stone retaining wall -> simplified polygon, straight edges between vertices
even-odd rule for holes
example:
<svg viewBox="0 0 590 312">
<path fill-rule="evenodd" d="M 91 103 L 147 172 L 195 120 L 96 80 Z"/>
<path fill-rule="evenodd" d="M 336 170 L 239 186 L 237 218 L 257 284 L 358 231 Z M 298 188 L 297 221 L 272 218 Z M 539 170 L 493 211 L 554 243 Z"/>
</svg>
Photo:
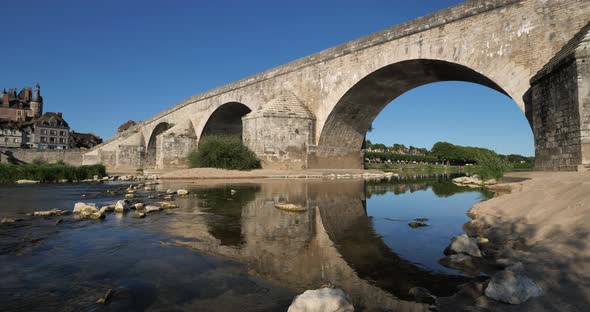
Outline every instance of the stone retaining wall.
<svg viewBox="0 0 590 312">
<path fill-rule="evenodd" d="M 87 152 L 87 150 L 77 149 L 55 150 L 18 149 L 0 149 L 0 163 L 14 163 L 19 164 L 26 163 L 30 163 L 36 160 L 43 160 L 49 163 L 55 163 L 61 161 L 67 164 L 78 166 L 82 165 L 82 155 Z"/>
</svg>

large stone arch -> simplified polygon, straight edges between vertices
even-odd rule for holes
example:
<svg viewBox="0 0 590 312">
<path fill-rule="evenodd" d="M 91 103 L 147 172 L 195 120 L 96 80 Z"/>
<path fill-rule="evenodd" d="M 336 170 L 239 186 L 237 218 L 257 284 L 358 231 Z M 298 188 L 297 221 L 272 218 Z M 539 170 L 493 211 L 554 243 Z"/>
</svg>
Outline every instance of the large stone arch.
<svg viewBox="0 0 590 312">
<path fill-rule="evenodd" d="M 247 105 L 236 101 L 227 102 L 219 106 L 205 119 L 206 121 L 200 132 L 199 139 L 205 136 L 238 136 L 242 139 L 242 118 L 253 110 Z"/>
<path fill-rule="evenodd" d="M 149 139 L 146 143 L 145 164 L 145 168 L 154 168 L 157 166 L 158 152 L 157 141 L 157 137 L 172 127 L 171 123 L 165 122 L 159 122 L 154 128 L 151 132 Z"/>
<path fill-rule="evenodd" d="M 323 125 L 319 130 L 318 151 L 325 154 L 327 159 L 322 159 L 321 155 L 315 159 L 314 165 L 324 167 L 359 168 L 363 166 L 360 151 L 365 135 L 371 124 L 384 107 L 406 92 L 418 87 L 431 83 L 447 81 L 463 81 L 483 85 L 502 93 L 514 99 L 497 83 L 483 74 L 466 66 L 456 63 L 433 59 L 413 59 L 394 63 L 380 68 L 361 78 L 348 89 L 334 104 Z"/>
</svg>

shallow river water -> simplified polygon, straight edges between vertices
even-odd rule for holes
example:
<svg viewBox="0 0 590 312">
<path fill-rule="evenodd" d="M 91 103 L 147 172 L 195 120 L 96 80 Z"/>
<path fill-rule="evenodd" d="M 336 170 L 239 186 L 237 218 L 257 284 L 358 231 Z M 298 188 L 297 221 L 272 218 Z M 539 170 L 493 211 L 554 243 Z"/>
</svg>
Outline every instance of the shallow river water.
<svg viewBox="0 0 590 312">
<path fill-rule="evenodd" d="M 345 290 L 359 311 L 424 311 L 424 306 L 414 302 L 408 292 L 414 286 L 424 287 L 437 296 L 451 296 L 460 284 L 472 280 L 460 272 L 441 266 L 438 262 L 451 237 L 463 233 L 462 225 L 469 220 L 465 214 L 472 205 L 489 197 L 483 190 L 454 186 L 448 176 L 422 176 L 379 181 L 345 180 L 271 180 L 227 182 L 165 183 L 158 185 L 157 190 L 185 188 L 191 191 L 188 197 L 177 199 L 178 209 L 152 214 L 143 219 L 132 218 L 133 212 L 123 215 L 110 213 L 104 221 L 79 221 L 70 216 L 45 218 L 26 216 L 29 212 L 54 208 L 71 210 L 75 202 L 93 202 L 100 206 L 122 199 L 122 193 L 113 196 L 105 191 L 126 187 L 125 184 L 0 185 L 0 217 L 21 218 L 25 220 L 11 224 L 0 224 L 0 311 L 286 311 L 293 297 L 305 290 L 331 284 Z M 304 213 L 285 212 L 274 207 L 277 202 L 293 203 L 308 208 Z M 108 305 L 99 305 L 94 302 L 109 288 L 113 288 L 113 296 Z M 412 228 L 407 224 L 415 218 L 427 218 L 428 227 Z M 142 192 L 133 200 L 149 203 L 148 195 L 155 192 Z"/>
</svg>

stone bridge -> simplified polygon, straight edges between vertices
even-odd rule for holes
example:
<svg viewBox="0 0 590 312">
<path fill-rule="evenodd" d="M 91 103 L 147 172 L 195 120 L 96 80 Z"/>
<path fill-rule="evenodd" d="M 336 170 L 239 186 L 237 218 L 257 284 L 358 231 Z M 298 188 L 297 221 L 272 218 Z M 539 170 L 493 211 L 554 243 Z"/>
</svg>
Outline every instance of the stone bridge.
<svg viewBox="0 0 590 312">
<path fill-rule="evenodd" d="M 183 168 L 187 166 L 186 155 L 197 147 L 200 139 L 209 135 L 241 135 L 243 140 L 259 157 L 266 168 L 363 168 L 361 148 L 366 131 L 382 109 L 405 91 L 427 84 L 442 81 L 465 81 L 487 86 L 510 97 L 526 116 L 534 133 L 537 168 L 543 170 L 584 170 L 590 166 L 590 29 L 590 0 L 472 0 L 309 56 L 189 98 L 152 117 L 96 147 L 84 155 L 84 164 L 104 163 L 111 170 Z"/>
</svg>

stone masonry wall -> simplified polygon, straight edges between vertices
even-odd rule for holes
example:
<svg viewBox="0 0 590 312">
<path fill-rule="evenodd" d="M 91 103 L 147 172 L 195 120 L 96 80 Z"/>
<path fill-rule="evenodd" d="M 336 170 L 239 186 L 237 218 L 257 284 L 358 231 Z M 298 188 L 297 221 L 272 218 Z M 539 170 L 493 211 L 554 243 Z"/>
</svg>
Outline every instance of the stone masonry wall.
<svg viewBox="0 0 590 312">
<path fill-rule="evenodd" d="M 578 103 L 577 66 L 574 58 L 570 57 L 562 61 L 552 72 L 533 81 L 531 92 L 533 127 L 535 143 L 535 167 L 539 170 L 576 170 L 581 160 L 580 129 L 580 119 Z"/>
<path fill-rule="evenodd" d="M 173 133 L 165 133 L 158 137 L 157 138 L 157 147 L 158 151 L 157 168 L 185 168 L 189 166 L 188 157 L 189 153 L 195 149 L 197 145 L 197 141 L 196 137 L 187 135 L 177 135 Z"/>
<path fill-rule="evenodd" d="M 143 167 L 143 160 L 145 157 L 145 149 L 143 146 L 135 145 L 120 145 L 116 152 L 116 161 L 118 169 L 130 169 L 135 170 Z"/>
<path fill-rule="evenodd" d="M 578 89 L 578 96 L 580 116 L 580 132 L 581 154 L 581 169 L 586 170 L 590 170 L 590 42 L 586 42 L 579 47 L 576 52 L 577 81 Z"/>
<path fill-rule="evenodd" d="M 263 168 L 293 170 L 307 168 L 307 153 L 308 147 L 313 140 L 314 130 L 314 120 L 305 118 L 266 117 L 261 116 L 252 118 L 243 118 L 243 138 L 245 145 L 249 147 L 261 159 Z"/>
<path fill-rule="evenodd" d="M 62 161 L 67 164 L 78 166 L 82 164 L 82 160 L 83 154 L 87 152 L 87 150 L 74 149 L 56 150 L 47 150 L 25 149 L 0 149 L 0 163 L 30 163 L 35 160 L 40 159 L 50 163 L 54 163 Z"/>
</svg>

